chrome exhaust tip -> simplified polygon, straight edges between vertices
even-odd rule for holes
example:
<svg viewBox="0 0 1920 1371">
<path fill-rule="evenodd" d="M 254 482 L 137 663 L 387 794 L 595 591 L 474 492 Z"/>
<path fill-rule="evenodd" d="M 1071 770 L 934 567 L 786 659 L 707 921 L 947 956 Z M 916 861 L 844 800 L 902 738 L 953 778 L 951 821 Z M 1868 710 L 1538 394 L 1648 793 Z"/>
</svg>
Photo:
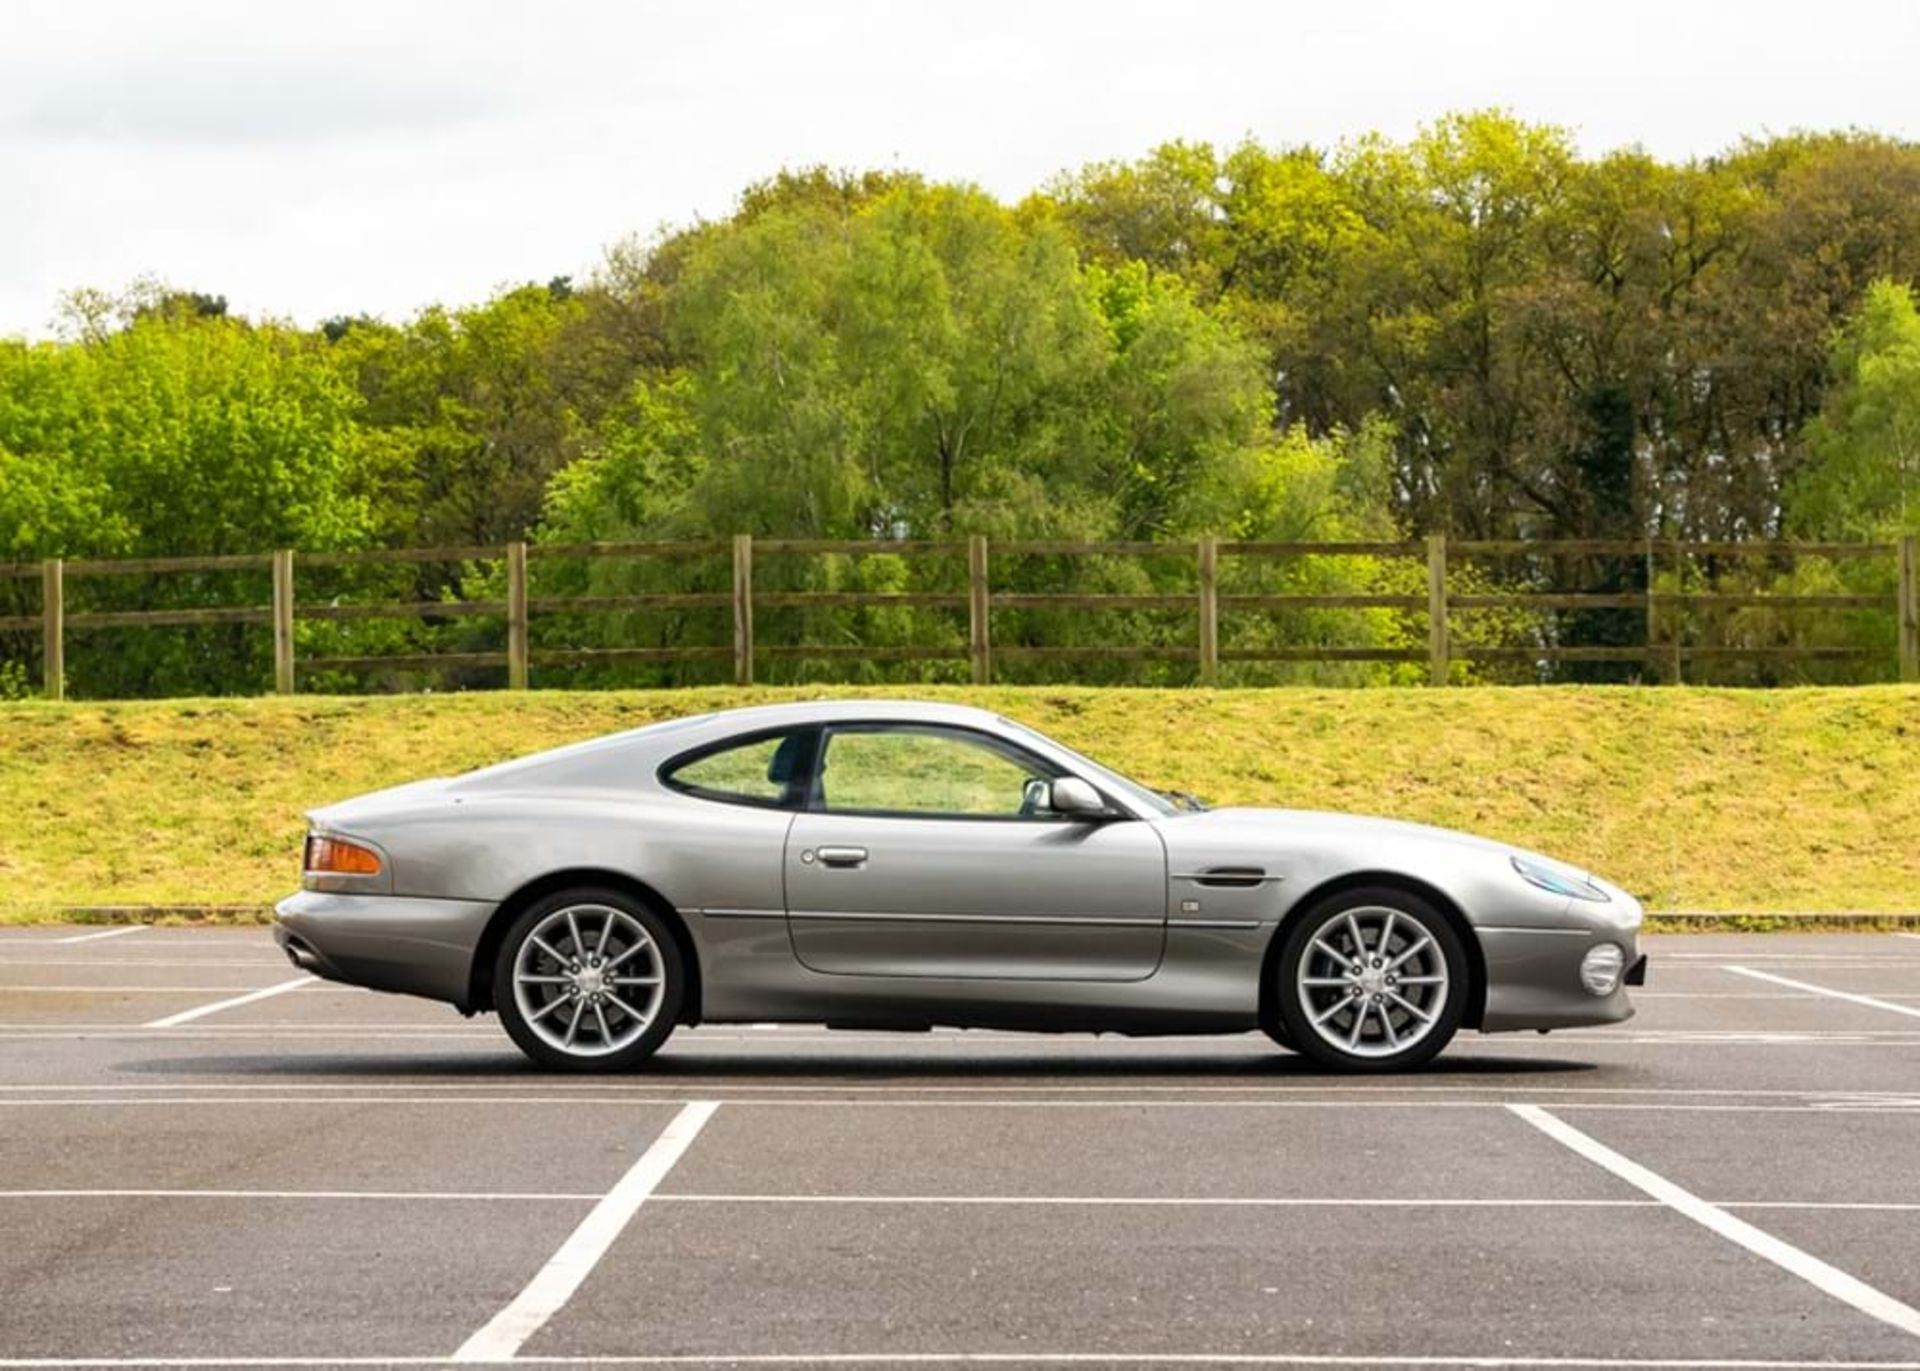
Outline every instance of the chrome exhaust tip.
<svg viewBox="0 0 1920 1371">
<path fill-rule="evenodd" d="M 297 937 L 289 936 L 284 943 L 284 948 L 291 963 L 300 970 L 317 974 L 321 964 L 318 956 L 313 949 Z"/>
</svg>

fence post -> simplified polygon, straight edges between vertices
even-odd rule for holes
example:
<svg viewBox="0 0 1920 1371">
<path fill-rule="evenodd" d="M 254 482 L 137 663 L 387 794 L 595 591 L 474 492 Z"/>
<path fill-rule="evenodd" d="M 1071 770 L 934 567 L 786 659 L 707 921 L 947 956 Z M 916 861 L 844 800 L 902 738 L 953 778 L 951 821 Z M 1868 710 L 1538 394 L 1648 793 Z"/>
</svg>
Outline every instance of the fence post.
<svg viewBox="0 0 1920 1371">
<path fill-rule="evenodd" d="M 1676 538 L 1667 541 L 1675 578 L 1675 595 L 1668 623 L 1669 635 L 1671 682 L 1676 685 L 1684 684 L 1683 651 L 1683 631 L 1685 619 L 1684 597 L 1686 593 L 1686 572 L 1680 540 Z"/>
<path fill-rule="evenodd" d="M 736 534 L 733 540 L 733 612 L 735 684 L 744 686 L 753 684 L 753 624 L 751 594 L 752 574 L 752 535 Z"/>
<path fill-rule="evenodd" d="M 1899 560 L 1899 611 L 1900 679 L 1907 682 L 1920 681 L 1920 538 L 1910 534 L 1901 538 Z"/>
<path fill-rule="evenodd" d="M 1214 686 L 1218 680 L 1218 606 L 1217 583 L 1217 538 L 1211 534 L 1199 539 L 1198 552 L 1199 599 L 1199 677 L 1201 685 Z"/>
<path fill-rule="evenodd" d="M 527 549 L 524 541 L 508 542 L 506 551 L 507 587 L 507 645 L 509 689 L 526 690 L 529 680 L 528 589 L 527 584 Z"/>
<path fill-rule="evenodd" d="M 274 552 L 272 558 L 272 612 L 275 691 L 287 695 L 295 690 L 295 679 L 293 624 L 294 616 L 293 550 L 281 549 Z"/>
<path fill-rule="evenodd" d="M 43 675 L 43 693 L 47 699 L 57 701 L 64 699 L 64 634 L 63 561 L 59 557 L 42 561 Z"/>
<path fill-rule="evenodd" d="M 1657 566 L 1654 540 L 1649 536 L 1646 540 L 1643 554 L 1645 603 L 1644 656 L 1643 665 L 1650 680 L 1654 673 L 1658 636 L 1658 615 L 1656 597 Z"/>
<path fill-rule="evenodd" d="M 1427 540 L 1429 639 L 1429 664 L 1430 684 L 1438 686 L 1447 684 L 1449 672 L 1449 657 L 1446 578 L 1447 566 L 1446 541 L 1444 534 L 1431 534 Z"/>
<path fill-rule="evenodd" d="M 987 541 L 984 535 L 974 534 L 968 537 L 969 601 L 971 678 L 974 685 L 987 685 L 991 679 L 991 649 L 990 644 Z"/>
</svg>

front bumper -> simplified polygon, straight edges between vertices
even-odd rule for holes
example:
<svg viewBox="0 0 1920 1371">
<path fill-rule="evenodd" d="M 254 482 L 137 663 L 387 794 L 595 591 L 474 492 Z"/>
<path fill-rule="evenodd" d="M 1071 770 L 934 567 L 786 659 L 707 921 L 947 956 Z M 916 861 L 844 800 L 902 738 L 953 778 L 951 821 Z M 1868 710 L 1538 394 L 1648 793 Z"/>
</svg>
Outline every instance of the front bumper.
<svg viewBox="0 0 1920 1371">
<path fill-rule="evenodd" d="M 1637 951 L 1635 933 L 1618 929 L 1480 928 L 1477 932 L 1487 971 L 1487 992 L 1481 1030 L 1487 1032 L 1591 1026 L 1625 1021 L 1635 1014 L 1626 987 L 1645 983 L 1646 957 Z M 1624 948 L 1626 970 L 1619 985 L 1607 996 L 1594 996 L 1580 983 L 1580 962 L 1590 948 L 1601 942 L 1613 942 Z"/>
<path fill-rule="evenodd" d="M 297 965 L 324 978 L 378 990 L 423 996 L 470 1009 L 473 958 L 496 904 L 481 902 L 303 891 L 283 899 L 276 908 L 275 939 Z"/>
</svg>

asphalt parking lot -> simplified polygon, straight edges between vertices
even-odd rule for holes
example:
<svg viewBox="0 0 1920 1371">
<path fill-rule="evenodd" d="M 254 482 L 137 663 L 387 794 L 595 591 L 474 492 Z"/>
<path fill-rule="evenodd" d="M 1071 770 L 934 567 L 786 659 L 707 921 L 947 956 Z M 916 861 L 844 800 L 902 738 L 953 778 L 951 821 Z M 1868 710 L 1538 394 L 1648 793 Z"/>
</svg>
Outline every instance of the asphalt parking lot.
<svg viewBox="0 0 1920 1371">
<path fill-rule="evenodd" d="M 860 1363 L 1677 1366 L 1920 1365 L 1920 935 L 1652 937 L 1653 973 L 1631 1024 L 1583 1033 L 1463 1038 L 1430 1070 L 1384 1081 L 1326 1077 L 1256 1037 L 1142 1040 L 948 1033 L 904 1037 L 742 1026 L 679 1032 L 646 1074 L 579 1080 L 536 1075 L 491 1020 L 295 977 L 262 930 L 0 929 L 0 1367 L 616 1362 L 708 1366 Z"/>
</svg>

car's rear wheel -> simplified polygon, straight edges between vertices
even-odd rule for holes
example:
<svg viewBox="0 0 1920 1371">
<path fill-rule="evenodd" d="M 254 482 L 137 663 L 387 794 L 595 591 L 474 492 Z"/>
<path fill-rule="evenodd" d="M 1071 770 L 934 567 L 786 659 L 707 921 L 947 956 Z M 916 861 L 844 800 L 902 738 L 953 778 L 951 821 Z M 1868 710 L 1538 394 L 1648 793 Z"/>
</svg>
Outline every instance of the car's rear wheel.
<svg viewBox="0 0 1920 1371">
<path fill-rule="evenodd" d="M 1289 1046 L 1321 1064 L 1349 1071 L 1374 1072 L 1406 1069 L 1428 1061 L 1444 1048 L 1460 1024 L 1469 990 L 1467 957 L 1452 923 L 1426 900 L 1393 887 L 1379 887 L 1339 892 L 1315 904 L 1288 932 L 1276 967 L 1280 1038 Z"/>
<path fill-rule="evenodd" d="M 554 893 L 534 903 L 515 920 L 501 946 L 494 968 L 494 998 L 504 1026 L 517 1045 L 536 1063 L 559 1071 L 621 1071 L 651 1055 L 672 1031 L 682 1006 L 686 977 L 679 945 L 658 913 L 622 893 L 605 889 L 577 889 Z"/>
</svg>

